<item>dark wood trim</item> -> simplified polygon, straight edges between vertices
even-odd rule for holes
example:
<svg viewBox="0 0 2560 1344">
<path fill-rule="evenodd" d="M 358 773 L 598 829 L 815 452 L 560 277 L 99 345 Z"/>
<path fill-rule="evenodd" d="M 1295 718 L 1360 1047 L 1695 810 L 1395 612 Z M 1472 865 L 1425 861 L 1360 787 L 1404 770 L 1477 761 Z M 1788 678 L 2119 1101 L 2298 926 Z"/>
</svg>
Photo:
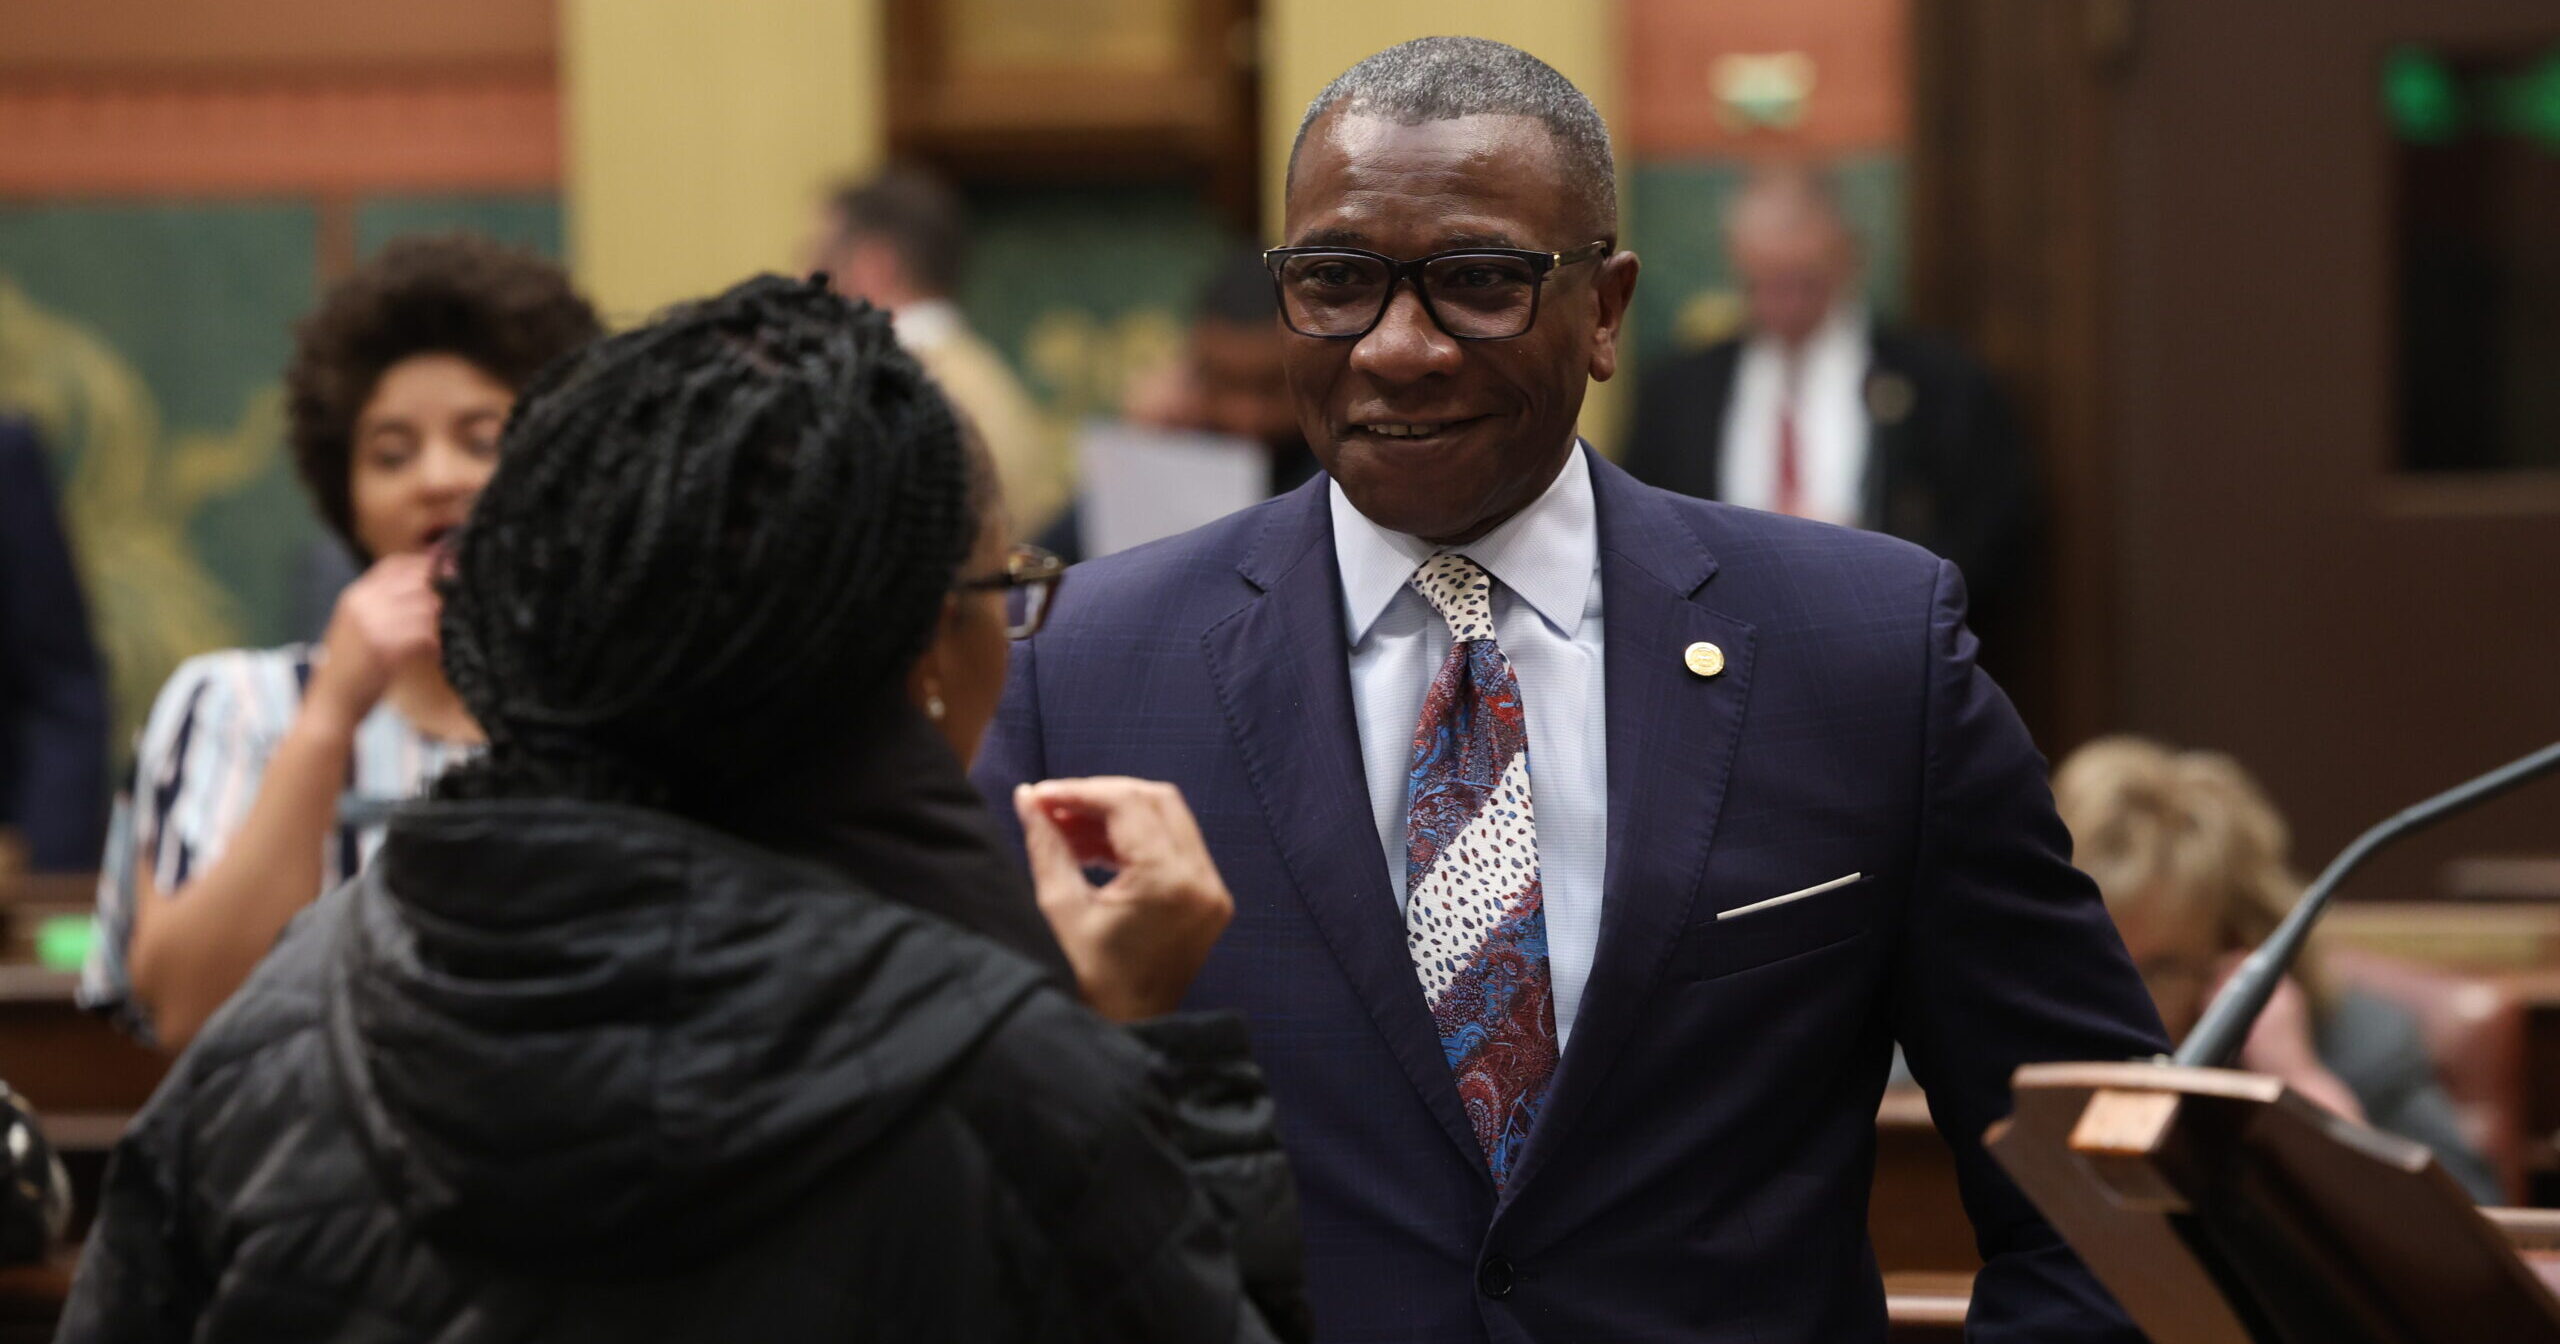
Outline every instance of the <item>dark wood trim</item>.
<svg viewBox="0 0 2560 1344">
<path fill-rule="evenodd" d="M 1249 232 L 1256 230 L 1261 184 L 1257 89 L 1256 0 L 1191 0 L 1185 20 L 1186 58 L 1174 69 L 1157 75 L 1060 67 L 994 73 L 956 68 L 949 46 L 944 7 L 933 0 L 886 0 L 888 141 L 893 157 L 922 161 L 962 181 L 1173 181 L 1194 184 L 1228 221 Z"/>
<path fill-rule="evenodd" d="M 1914 94 L 1910 208 L 1912 308 L 1918 323 L 1953 334 L 1987 363 L 2013 400 L 2041 470 L 2046 497 L 2045 578 L 2029 616 L 2009 632 L 2023 647 L 2001 652 L 2013 694 L 2047 752 L 2055 755 L 2119 722 L 2115 500 L 2108 398 L 2109 200 L 2115 76 L 2133 56 L 2135 12 L 2128 0 L 1915 0 L 1911 32 Z"/>
</svg>

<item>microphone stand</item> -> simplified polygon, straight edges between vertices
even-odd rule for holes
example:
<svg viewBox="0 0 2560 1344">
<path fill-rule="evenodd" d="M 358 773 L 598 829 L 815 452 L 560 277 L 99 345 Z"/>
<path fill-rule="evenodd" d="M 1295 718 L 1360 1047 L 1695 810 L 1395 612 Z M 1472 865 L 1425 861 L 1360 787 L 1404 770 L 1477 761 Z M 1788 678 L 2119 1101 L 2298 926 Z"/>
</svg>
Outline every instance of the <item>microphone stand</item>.
<svg viewBox="0 0 2560 1344">
<path fill-rule="evenodd" d="M 2336 889 L 2365 859 L 2388 843 L 2560 767 L 2560 742 L 2554 744 L 2408 808 L 2360 835 L 2313 881 L 2276 931 L 2242 963 L 2171 1059 L 2178 1066 L 2224 1068 L 2235 1055 L 2301 949 Z"/>
</svg>

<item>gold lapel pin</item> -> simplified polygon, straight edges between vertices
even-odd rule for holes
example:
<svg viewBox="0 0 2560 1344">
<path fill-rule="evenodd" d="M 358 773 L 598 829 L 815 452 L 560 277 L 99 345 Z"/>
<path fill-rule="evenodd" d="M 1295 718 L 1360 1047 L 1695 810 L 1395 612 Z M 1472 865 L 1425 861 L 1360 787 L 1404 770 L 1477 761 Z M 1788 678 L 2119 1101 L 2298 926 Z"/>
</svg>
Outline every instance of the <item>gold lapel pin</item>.
<svg viewBox="0 0 2560 1344">
<path fill-rule="evenodd" d="M 1697 642 L 1688 646 L 1683 655 L 1684 664 L 1689 671 L 1701 678 L 1712 678 L 1721 673 L 1725 666 L 1725 655 L 1717 645 L 1707 642 Z"/>
</svg>

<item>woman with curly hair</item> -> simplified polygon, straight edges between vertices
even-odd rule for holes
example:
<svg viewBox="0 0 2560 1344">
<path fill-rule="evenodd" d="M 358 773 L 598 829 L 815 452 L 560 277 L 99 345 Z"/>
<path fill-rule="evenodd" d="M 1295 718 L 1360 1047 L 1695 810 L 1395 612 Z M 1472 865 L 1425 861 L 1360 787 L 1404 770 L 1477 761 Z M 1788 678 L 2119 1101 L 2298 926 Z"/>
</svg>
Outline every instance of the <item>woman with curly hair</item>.
<svg viewBox="0 0 2560 1344">
<path fill-rule="evenodd" d="M 526 252 L 459 235 L 397 241 L 331 288 L 300 328 L 287 378 L 292 457 L 321 517 L 367 568 L 341 595 L 320 644 L 216 651 L 183 663 L 157 697 L 138 742 L 132 787 L 119 802 L 101 867 L 99 937 L 82 985 L 83 1002 L 172 1050 L 183 1047 L 244 980 L 289 920 L 322 891 L 354 875 L 381 840 L 379 814 L 479 747 L 483 734 L 438 666 L 434 574 L 441 544 L 462 522 L 496 465 L 498 438 L 519 390 L 547 363 L 601 334 L 598 319 L 558 267 Z"/>
</svg>

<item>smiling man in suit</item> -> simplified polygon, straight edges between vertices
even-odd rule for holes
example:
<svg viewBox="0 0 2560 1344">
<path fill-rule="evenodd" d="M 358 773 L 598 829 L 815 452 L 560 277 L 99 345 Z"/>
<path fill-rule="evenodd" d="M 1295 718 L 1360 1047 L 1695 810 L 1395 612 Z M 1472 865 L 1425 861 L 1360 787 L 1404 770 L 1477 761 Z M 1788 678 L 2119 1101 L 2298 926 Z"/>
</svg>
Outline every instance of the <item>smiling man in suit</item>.
<svg viewBox="0 0 2560 1344">
<path fill-rule="evenodd" d="M 1975 1340 L 2132 1340 L 2120 1313 L 1979 1147 L 2021 1061 L 2127 1057 L 2163 1048 L 2156 1017 L 2093 889 L 2071 869 L 2037 755 L 2003 696 L 1975 669 L 1957 571 L 1912 545 L 1868 533 L 1693 500 L 1639 485 L 1574 436 L 1587 382 L 1611 376 L 1639 262 L 1619 249 L 1607 130 L 1578 90 L 1528 54 L 1478 39 L 1426 38 L 1361 61 L 1314 101 L 1291 159 L 1284 245 L 1271 253 L 1302 424 L 1328 475 L 1204 529 L 1076 568 L 1044 633 L 1022 647 L 978 775 L 991 793 L 1051 775 L 1130 773 L 1178 782 L 1236 896 L 1236 917 L 1192 997 L 1250 1015 L 1300 1185 L 1319 1334 L 1330 1341 L 1881 1340 L 1884 1306 L 1865 1224 L 1877 1105 L 1897 1039 L 1930 1093 L 1988 1263 L 1974 1295 Z"/>
</svg>

